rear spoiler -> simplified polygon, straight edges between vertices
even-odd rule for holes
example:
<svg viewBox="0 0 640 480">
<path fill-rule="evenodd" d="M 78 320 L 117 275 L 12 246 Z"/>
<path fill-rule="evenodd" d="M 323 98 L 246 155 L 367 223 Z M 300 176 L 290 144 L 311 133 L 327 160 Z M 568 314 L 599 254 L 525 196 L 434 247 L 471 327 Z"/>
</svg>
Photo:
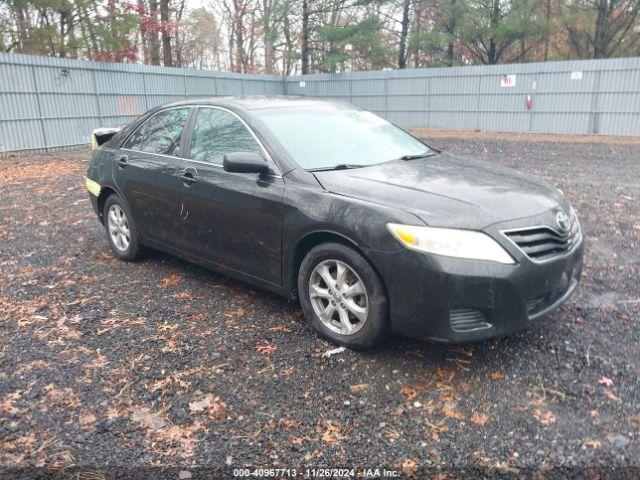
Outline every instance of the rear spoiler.
<svg viewBox="0 0 640 480">
<path fill-rule="evenodd" d="M 122 130 L 123 127 L 104 127 L 102 128 L 94 129 L 91 136 L 91 141 L 92 149 L 95 149 L 102 145 L 110 139 L 117 133 Z"/>
</svg>

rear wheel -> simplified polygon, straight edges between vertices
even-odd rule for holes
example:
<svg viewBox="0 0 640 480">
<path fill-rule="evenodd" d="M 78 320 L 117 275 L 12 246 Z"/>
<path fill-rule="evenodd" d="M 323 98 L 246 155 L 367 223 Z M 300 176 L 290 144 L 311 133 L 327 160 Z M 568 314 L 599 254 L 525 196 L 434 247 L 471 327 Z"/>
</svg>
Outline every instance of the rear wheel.
<svg viewBox="0 0 640 480">
<path fill-rule="evenodd" d="M 317 331 L 325 338 L 335 343 L 355 349 L 363 349 L 380 343 L 388 333 L 388 301 L 382 284 L 376 272 L 362 255 L 347 246 L 335 243 L 327 243 L 313 248 L 306 256 L 302 262 L 299 273 L 298 288 L 301 306 L 306 316 Z"/>
<path fill-rule="evenodd" d="M 130 261 L 137 258 L 141 250 L 138 241 L 137 231 L 131 215 L 127 207 L 117 194 L 113 194 L 107 198 L 104 206 L 103 217 L 108 240 L 111 248 L 118 258 L 126 261 Z"/>
</svg>

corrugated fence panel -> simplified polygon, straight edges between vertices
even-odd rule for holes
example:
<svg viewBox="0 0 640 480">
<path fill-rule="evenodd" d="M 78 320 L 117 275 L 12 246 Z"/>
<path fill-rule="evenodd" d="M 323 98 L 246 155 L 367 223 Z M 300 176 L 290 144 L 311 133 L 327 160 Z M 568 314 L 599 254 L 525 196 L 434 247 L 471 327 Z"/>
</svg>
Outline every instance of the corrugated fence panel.
<svg viewBox="0 0 640 480">
<path fill-rule="evenodd" d="M 405 128 L 420 127 L 443 129 L 466 129 L 492 131 L 627 135 L 640 135 L 640 58 L 593 60 L 484 66 L 364 72 L 289 77 L 286 82 L 286 94 L 326 98 L 350 99 L 356 105 L 368 109 Z"/>
<path fill-rule="evenodd" d="M 348 102 L 372 111 L 405 128 L 428 128 L 520 132 L 628 135 L 640 135 L 640 58 L 380 71 L 294 76 L 256 75 L 126 64 L 113 64 L 0 53 L 0 152 L 83 144 L 88 143 L 91 130 L 96 127 L 126 124 L 152 107 L 176 101 L 222 95 L 300 95 Z"/>
<path fill-rule="evenodd" d="M 179 100 L 220 95 L 284 95 L 284 77 L 272 75 L 252 75 L 125 64 L 112 64 L 13 54 L 0 53 L 0 152 L 79 145 L 90 143 L 90 132 L 96 127 L 126 124 L 150 108 Z"/>
</svg>

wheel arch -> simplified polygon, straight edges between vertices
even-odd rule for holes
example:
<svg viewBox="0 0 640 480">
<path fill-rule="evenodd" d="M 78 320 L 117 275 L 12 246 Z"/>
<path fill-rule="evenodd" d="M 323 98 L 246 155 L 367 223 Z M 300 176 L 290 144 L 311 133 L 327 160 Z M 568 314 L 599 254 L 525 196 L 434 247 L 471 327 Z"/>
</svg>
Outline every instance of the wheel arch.
<svg viewBox="0 0 640 480">
<path fill-rule="evenodd" d="M 297 241 L 289 257 L 288 268 L 285 274 L 285 287 L 292 299 L 298 299 L 297 284 L 297 280 L 300 267 L 303 260 L 310 250 L 321 244 L 328 243 L 338 243 L 344 245 L 353 249 L 363 256 L 377 274 L 382 284 L 385 291 L 387 290 L 385 282 L 378 269 L 356 241 L 344 234 L 330 230 L 315 230 L 317 231 L 308 232 Z"/>
<path fill-rule="evenodd" d="M 103 212 L 105 203 L 108 197 L 115 194 L 122 198 L 122 197 L 115 189 L 108 185 L 101 187 L 100 193 L 97 199 L 98 209 L 98 215 L 100 222 L 104 224 Z"/>
</svg>

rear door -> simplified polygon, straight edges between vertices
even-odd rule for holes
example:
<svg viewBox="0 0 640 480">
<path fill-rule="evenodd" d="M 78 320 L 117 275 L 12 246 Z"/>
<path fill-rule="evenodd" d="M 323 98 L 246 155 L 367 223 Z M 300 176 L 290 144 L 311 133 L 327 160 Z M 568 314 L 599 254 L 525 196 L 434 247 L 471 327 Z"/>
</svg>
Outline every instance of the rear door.
<svg viewBox="0 0 640 480">
<path fill-rule="evenodd" d="M 281 240 L 283 180 L 275 170 L 265 175 L 225 172 L 222 166 L 224 155 L 236 152 L 255 152 L 267 156 L 259 141 L 242 119 L 233 112 L 219 107 L 199 107 L 194 119 L 189 145 L 185 145 L 185 158 L 182 162 L 178 177 L 178 200 L 181 213 L 176 237 L 182 242 L 181 249 L 224 266 L 279 285 L 281 280 Z"/>
<path fill-rule="evenodd" d="M 173 245 L 177 217 L 179 212 L 177 204 L 177 172 L 180 162 L 179 156 L 182 150 L 182 140 L 190 109 L 181 107 L 160 111 L 143 123 L 124 143 L 113 167 L 113 174 L 115 183 L 124 196 L 139 230 L 145 236 L 168 245 Z"/>
</svg>

